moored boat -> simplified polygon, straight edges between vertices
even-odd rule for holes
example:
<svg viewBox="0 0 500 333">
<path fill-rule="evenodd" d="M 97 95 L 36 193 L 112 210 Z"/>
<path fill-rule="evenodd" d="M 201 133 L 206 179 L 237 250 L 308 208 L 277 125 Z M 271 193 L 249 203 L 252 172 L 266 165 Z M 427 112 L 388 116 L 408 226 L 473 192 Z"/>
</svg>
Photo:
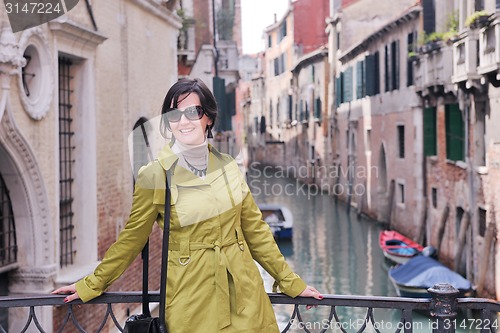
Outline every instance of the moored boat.
<svg viewBox="0 0 500 333">
<path fill-rule="evenodd" d="M 259 207 L 262 213 L 262 217 L 265 222 L 268 223 L 275 238 L 280 239 L 291 239 L 293 234 L 293 216 L 290 210 L 286 207 L 282 205 L 276 204 L 259 204 Z"/>
<path fill-rule="evenodd" d="M 379 239 L 379 245 L 383 252 L 385 257 L 396 263 L 401 264 L 405 263 L 410 259 L 421 253 L 424 248 L 419 244 L 410 239 L 396 231 L 390 230 L 385 230 L 380 232 Z"/>
<path fill-rule="evenodd" d="M 409 260 L 405 263 L 397 266 L 390 269 L 388 275 L 396 290 L 399 296 L 405 297 L 422 298 L 429 298 L 432 296 L 426 291 L 437 284 L 444 283 L 450 284 L 460 292 L 461 297 L 465 296 L 473 292 L 473 290 L 471 282 L 434 259 L 423 255 L 419 255 Z"/>
</svg>

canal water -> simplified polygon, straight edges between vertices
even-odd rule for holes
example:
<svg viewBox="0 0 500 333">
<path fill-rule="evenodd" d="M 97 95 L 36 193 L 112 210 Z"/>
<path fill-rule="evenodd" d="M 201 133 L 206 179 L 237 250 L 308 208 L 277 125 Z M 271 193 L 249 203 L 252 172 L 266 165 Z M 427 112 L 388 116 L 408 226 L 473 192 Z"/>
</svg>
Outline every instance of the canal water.
<svg viewBox="0 0 500 333">
<path fill-rule="evenodd" d="M 388 270 L 390 266 L 385 259 L 378 245 L 378 234 L 384 227 L 375 221 L 357 216 L 354 209 L 349 210 L 345 204 L 326 194 L 317 193 L 316 188 L 307 186 L 291 178 L 289 174 L 277 168 L 265 167 L 251 167 L 246 178 L 257 203 L 282 204 L 290 209 L 294 218 L 293 241 L 278 241 L 278 245 L 293 270 L 309 284 L 317 288 L 321 293 L 341 295 L 398 296 L 388 277 Z M 302 307 L 302 315 L 308 329 L 314 333 L 328 327 L 327 332 L 340 332 L 337 323 L 328 321 L 329 307 L 320 307 L 305 311 Z M 336 308 L 342 322 L 348 332 L 355 332 L 359 330 L 366 315 L 367 308 L 350 308 Z M 394 310 L 375 309 L 375 318 L 380 332 L 395 332 L 400 318 L 400 311 Z M 428 317 L 414 312 L 413 332 L 432 332 L 432 321 Z M 286 305 L 275 305 L 275 310 L 281 330 L 285 327 L 289 321 L 294 306 Z M 273 280 L 265 271 L 261 269 L 266 291 L 271 292 Z M 303 332 L 298 322 L 293 323 L 291 332 Z M 365 332 L 374 331 L 369 328 Z"/>
</svg>

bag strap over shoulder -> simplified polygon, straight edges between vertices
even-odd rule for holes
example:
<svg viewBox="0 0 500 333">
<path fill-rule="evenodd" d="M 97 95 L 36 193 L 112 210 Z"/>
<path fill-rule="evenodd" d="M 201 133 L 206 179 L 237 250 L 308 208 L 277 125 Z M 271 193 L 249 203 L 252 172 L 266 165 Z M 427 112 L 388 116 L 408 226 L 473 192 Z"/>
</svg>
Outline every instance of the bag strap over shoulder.
<svg viewBox="0 0 500 333">
<path fill-rule="evenodd" d="M 166 191 L 165 198 L 164 221 L 162 253 L 161 277 L 160 286 L 160 302 L 159 317 L 160 329 L 163 333 L 167 332 L 165 319 L 166 311 L 166 289 L 168 258 L 169 243 L 170 227 L 170 223 L 171 193 L 169 185 L 170 172 L 168 169 L 166 172 Z"/>
<path fill-rule="evenodd" d="M 167 169 L 166 176 L 166 183 L 164 224 L 162 248 L 161 281 L 160 279 L 160 298 L 159 319 L 160 329 L 162 333 L 167 333 L 165 320 L 166 308 L 166 288 L 167 274 L 170 226 L 170 214 L 171 192 L 169 186 L 170 173 Z M 150 317 L 151 315 L 149 308 L 148 272 L 149 252 L 149 240 L 142 250 L 143 270 L 143 282 L 142 299 L 143 315 Z"/>
</svg>

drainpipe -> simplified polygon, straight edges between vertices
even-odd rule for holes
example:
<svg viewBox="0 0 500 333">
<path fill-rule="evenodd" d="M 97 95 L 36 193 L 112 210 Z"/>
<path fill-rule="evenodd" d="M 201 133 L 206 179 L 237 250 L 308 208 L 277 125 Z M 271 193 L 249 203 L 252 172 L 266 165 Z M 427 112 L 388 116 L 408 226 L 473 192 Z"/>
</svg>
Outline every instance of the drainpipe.
<svg viewBox="0 0 500 333">
<path fill-rule="evenodd" d="M 349 211 L 351 207 L 352 193 L 352 184 L 353 172 L 352 168 L 353 150 L 352 152 L 353 146 L 352 148 L 353 143 L 351 139 L 351 122 L 350 124 L 351 118 L 350 120 L 351 112 L 351 101 L 349 101 L 348 108 L 347 127 L 348 125 L 348 138 L 347 136 L 348 144 L 348 156 L 347 165 L 348 173 L 347 171 L 348 177 L 348 191 L 347 206 Z"/>
<path fill-rule="evenodd" d="M 217 33 L 215 32 L 217 31 L 216 24 L 215 8 L 215 4 L 214 0 L 212 0 L 212 9 L 213 29 L 213 44 L 215 52 L 214 67 L 215 73 L 215 77 L 218 77 L 218 63 L 219 55 L 216 42 Z"/>
<path fill-rule="evenodd" d="M 427 168 L 426 163 L 427 161 L 425 153 L 425 147 L 423 144 L 422 159 L 422 179 L 424 207 L 420 232 L 418 242 L 422 244 L 426 245 L 427 241 L 427 218 L 429 207 L 428 192 L 427 185 L 428 187 L 427 180 Z M 422 98 L 422 124 L 424 124 L 425 115 L 425 100 L 426 99 Z M 424 141 L 425 132 L 423 134 L 422 140 Z"/>
<path fill-rule="evenodd" d="M 470 223 L 471 227 L 475 217 L 476 204 L 476 200 L 473 177 L 474 177 L 473 163 L 473 159 L 471 155 L 469 138 L 470 138 L 469 132 L 470 128 L 470 117 L 471 119 L 470 110 L 471 105 L 469 93 L 466 93 L 465 96 L 464 121 L 465 119 L 465 156 L 467 168 L 469 193 L 470 211 L 469 215 Z M 470 258 L 472 258 L 472 247 L 473 243 L 469 237 L 469 247 L 465 246 L 466 260 L 466 277 L 470 280 L 472 277 L 472 262 Z M 467 240 L 467 236 L 465 239 Z"/>
</svg>

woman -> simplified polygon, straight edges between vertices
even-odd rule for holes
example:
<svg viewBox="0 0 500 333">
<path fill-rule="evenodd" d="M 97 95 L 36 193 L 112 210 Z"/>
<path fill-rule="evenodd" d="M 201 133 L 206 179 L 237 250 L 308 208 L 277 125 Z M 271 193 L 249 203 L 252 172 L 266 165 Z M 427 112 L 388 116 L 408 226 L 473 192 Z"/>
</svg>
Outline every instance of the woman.
<svg viewBox="0 0 500 333">
<path fill-rule="evenodd" d="M 291 271 L 275 242 L 268 225 L 262 221 L 262 216 L 236 163 L 230 156 L 220 153 L 206 142 L 217 116 L 217 106 L 214 96 L 203 82 L 197 79 L 182 79 L 173 85 L 166 95 L 162 109 L 162 131 L 171 130 L 173 139 L 171 144 L 164 147 L 157 159 L 140 170 L 136 184 L 131 212 L 128 222 L 116 241 L 107 251 L 102 261 L 92 274 L 74 284 L 57 289 L 52 293 L 70 293 L 65 302 L 80 298 L 86 302 L 102 294 L 110 284 L 118 278 L 131 263 L 144 246 L 159 214 L 158 222 L 163 229 L 165 172 L 169 170 L 171 176 L 170 187 L 172 192 L 167 290 L 167 325 L 170 333 L 192 332 L 279 332 L 274 312 L 264 288 L 262 280 L 254 259 L 275 279 L 275 286 L 291 297 L 304 296 L 322 299 L 322 295 L 314 288 L 306 285 L 300 277 Z"/>
</svg>

